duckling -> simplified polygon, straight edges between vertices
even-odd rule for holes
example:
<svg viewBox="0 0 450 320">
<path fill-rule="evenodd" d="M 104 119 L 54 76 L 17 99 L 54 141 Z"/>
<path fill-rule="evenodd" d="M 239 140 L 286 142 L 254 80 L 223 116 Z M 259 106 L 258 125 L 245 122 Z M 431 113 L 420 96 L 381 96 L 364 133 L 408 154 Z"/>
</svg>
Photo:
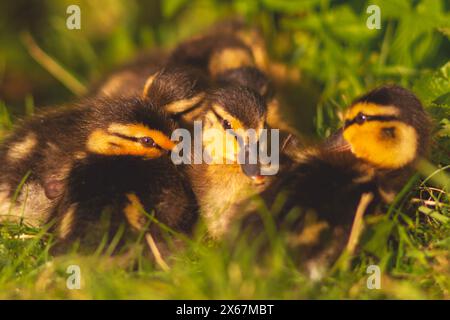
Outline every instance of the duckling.
<svg viewBox="0 0 450 320">
<path fill-rule="evenodd" d="M 261 176 L 261 165 L 256 161 L 252 164 L 249 160 L 249 149 L 252 142 L 257 144 L 264 128 L 267 109 L 264 99 L 257 93 L 249 88 L 233 85 L 227 85 L 208 92 L 204 102 L 200 108 L 201 113 L 196 120 L 201 120 L 203 150 L 193 150 L 192 155 L 194 160 L 188 171 L 194 191 L 198 199 L 201 215 L 205 220 L 211 237 L 217 239 L 222 237 L 228 230 L 230 222 L 242 211 L 241 205 L 248 197 L 261 191 L 264 187 L 265 177 Z M 210 158 L 207 162 L 195 163 L 195 157 L 200 151 L 201 155 L 207 154 Z M 245 155 L 246 163 L 239 164 L 238 159 L 241 152 Z M 250 136 L 249 128 L 254 130 L 254 136 Z"/>
<path fill-rule="evenodd" d="M 1 168 L 2 203 L 1 220 L 23 220 L 38 227 L 57 216 L 59 221 L 56 229 L 60 239 L 71 239 L 78 233 L 77 216 L 83 217 L 91 211 L 93 218 L 102 205 L 110 204 L 116 212 L 123 209 L 125 197 L 134 204 L 141 204 L 145 210 L 156 209 L 156 216 L 175 229 L 187 230 L 196 215 L 195 199 L 180 166 L 175 168 L 165 154 L 175 146 L 168 137 L 176 126 L 163 110 L 164 105 L 174 103 L 178 97 L 172 89 L 177 78 L 164 73 L 165 86 L 148 87 L 154 97 L 136 98 L 91 98 L 74 105 L 41 113 L 22 123 L 1 146 L 0 158 L 6 165 Z M 132 218 L 126 215 L 131 225 L 136 227 L 140 221 L 135 213 Z M 110 195 L 117 191 L 117 200 Z M 159 74 L 155 78 L 155 84 L 159 83 Z M 21 189 L 21 180 L 27 177 Z M 130 191 L 119 196 L 120 191 Z M 107 193 L 111 198 L 100 196 Z M 18 197 L 13 196 L 18 188 Z M 102 190 L 95 193 L 94 189 Z"/>
<path fill-rule="evenodd" d="M 261 195 L 268 207 L 274 209 L 275 220 L 280 228 L 287 228 L 291 235 L 290 242 L 312 273 L 316 273 L 317 266 L 321 265 L 321 269 L 335 259 L 345 246 L 356 211 L 363 194 L 371 194 L 375 197 L 368 206 L 368 211 L 372 212 L 377 203 L 391 201 L 410 176 L 418 160 L 426 155 L 429 138 L 430 121 L 420 102 L 413 93 L 399 86 L 388 85 L 379 87 L 355 100 L 345 113 L 345 122 L 344 127 L 318 147 L 293 152 L 296 164 L 272 183 Z M 245 223 L 249 225 L 261 223 L 257 215 L 250 215 Z M 292 152 L 295 147 L 295 138 L 286 146 L 286 152 Z M 286 199 L 280 206 L 280 199 Z"/>
<path fill-rule="evenodd" d="M 57 221 L 54 229 L 63 248 L 74 240 L 93 241 L 90 227 L 96 225 L 105 211 L 112 215 L 108 231 L 112 238 L 122 223 L 127 222 L 134 231 L 145 231 L 154 237 L 157 243 L 164 238 L 159 225 L 147 219 L 144 213 L 153 214 L 157 221 L 177 232 L 189 234 L 195 224 L 197 213 L 196 200 L 183 167 L 174 165 L 168 155 L 175 145 L 169 138 L 176 125 L 157 105 L 141 99 L 114 99 L 114 102 L 107 100 L 98 102 L 92 119 L 97 119 L 91 128 L 87 127 L 86 148 L 86 156 L 74 163 L 65 181 L 64 193 L 59 199 L 53 214 Z M 146 229 L 147 224 L 151 225 Z"/>
<path fill-rule="evenodd" d="M 194 164 L 190 167 L 189 173 L 201 210 L 201 214 L 205 219 L 209 233 L 214 238 L 220 238 L 228 231 L 229 224 L 240 211 L 245 199 L 258 192 L 264 187 L 260 163 L 238 165 L 237 158 L 241 150 L 249 149 L 247 130 L 254 129 L 256 134 L 255 146 L 267 121 L 267 100 L 272 99 L 272 88 L 269 80 L 262 71 L 257 69 L 250 48 L 231 31 L 217 29 L 210 33 L 187 41 L 176 47 L 169 58 L 169 64 L 193 67 L 199 70 L 212 81 L 212 88 L 206 92 L 205 100 L 194 109 L 183 114 L 184 126 L 190 128 L 192 133 L 195 121 L 201 121 L 203 133 L 202 140 L 205 153 L 209 153 L 211 157 L 210 163 Z M 248 155 L 248 151 L 243 152 Z"/>
</svg>

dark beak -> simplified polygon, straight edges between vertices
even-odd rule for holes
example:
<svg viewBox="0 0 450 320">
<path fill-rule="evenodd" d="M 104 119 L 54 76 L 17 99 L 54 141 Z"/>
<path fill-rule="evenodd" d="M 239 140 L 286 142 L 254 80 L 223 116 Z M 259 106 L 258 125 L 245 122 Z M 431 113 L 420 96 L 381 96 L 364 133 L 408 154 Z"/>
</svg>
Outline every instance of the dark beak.
<svg viewBox="0 0 450 320">
<path fill-rule="evenodd" d="M 322 145 L 323 149 L 330 152 L 343 152 L 347 151 L 351 149 L 351 145 L 344 139 L 343 134 L 344 129 L 342 128 L 341 128 L 325 140 Z"/>
<path fill-rule="evenodd" d="M 245 163 L 241 165 L 242 170 L 246 176 L 247 176 L 253 180 L 256 184 L 260 184 L 264 183 L 265 179 L 261 174 L 261 170 L 259 162 L 255 164 L 250 164 L 249 161 L 250 158 L 249 153 L 249 147 L 247 144 L 245 147 Z"/>
</svg>

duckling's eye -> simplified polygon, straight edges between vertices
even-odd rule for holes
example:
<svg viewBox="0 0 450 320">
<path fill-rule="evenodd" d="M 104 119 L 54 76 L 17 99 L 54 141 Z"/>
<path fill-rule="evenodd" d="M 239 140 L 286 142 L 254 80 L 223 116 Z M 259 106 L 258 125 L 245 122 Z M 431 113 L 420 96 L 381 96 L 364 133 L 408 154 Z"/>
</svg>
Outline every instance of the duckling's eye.
<svg viewBox="0 0 450 320">
<path fill-rule="evenodd" d="M 230 129 L 232 129 L 232 127 L 229 121 L 225 119 L 223 119 L 222 120 L 221 119 L 222 125 L 225 130 Z"/>
<path fill-rule="evenodd" d="M 360 112 L 359 112 L 355 118 L 355 122 L 360 125 L 364 123 L 367 119 L 367 116 Z"/>
<path fill-rule="evenodd" d="M 149 137 L 142 137 L 138 139 L 139 143 L 146 147 L 156 147 L 157 145 L 153 139 Z"/>
</svg>

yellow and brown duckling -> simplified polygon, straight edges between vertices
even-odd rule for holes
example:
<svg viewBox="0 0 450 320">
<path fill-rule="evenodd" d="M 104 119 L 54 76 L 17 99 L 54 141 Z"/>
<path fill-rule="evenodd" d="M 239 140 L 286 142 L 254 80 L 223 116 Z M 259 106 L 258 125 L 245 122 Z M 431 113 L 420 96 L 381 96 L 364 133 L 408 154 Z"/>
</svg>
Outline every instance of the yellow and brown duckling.
<svg viewBox="0 0 450 320">
<path fill-rule="evenodd" d="M 272 101 L 273 89 L 266 75 L 256 67 L 251 48 L 231 29 L 217 28 L 210 33 L 184 42 L 176 48 L 169 59 L 169 63 L 197 68 L 211 79 L 213 88 L 207 91 L 204 102 L 191 112 L 183 116 L 184 123 L 192 125 L 197 120 L 201 121 L 203 132 L 202 140 L 205 153 L 212 153 L 211 163 L 193 164 L 189 171 L 193 187 L 198 199 L 202 216 L 205 218 L 210 235 L 215 238 L 219 238 L 226 234 L 232 220 L 244 210 L 243 206 L 247 199 L 264 188 L 263 180 L 267 180 L 261 175 L 261 168 L 258 163 L 238 165 L 237 160 L 238 155 L 242 150 L 248 156 L 249 142 L 248 129 L 254 129 L 256 139 L 255 144 L 257 146 L 262 130 L 266 128 L 268 109 L 267 103 Z"/>
<path fill-rule="evenodd" d="M 190 233 L 196 221 L 197 213 L 196 200 L 183 167 L 174 165 L 169 155 L 175 144 L 170 140 L 170 136 L 176 127 L 174 123 L 158 106 L 141 99 L 117 99 L 113 101 L 99 102 L 95 109 L 92 128 L 86 128 L 88 133 L 86 140 L 86 156 L 75 161 L 65 181 L 64 191 L 58 202 L 55 213 L 57 221 L 54 229 L 62 243 L 69 243 L 76 239 L 85 240 L 90 238 L 91 232 L 89 228 L 99 222 L 102 214 L 106 211 L 112 217 L 108 230 L 112 239 L 121 224 L 127 223 L 136 231 L 148 231 L 157 241 L 163 239 L 159 224 L 146 218 L 146 214 L 153 215 L 156 220 L 177 232 Z"/>
<path fill-rule="evenodd" d="M 373 194 L 375 200 L 369 204 L 369 212 L 380 201 L 390 202 L 410 176 L 417 161 L 425 155 L 428 145 L 430 122 L 420 102 L 413 93 L 398 86 L 382 86 L 355 100 L 346 112 L 344 127 L 320 146 L 309 150 L 297 150 L 296 164 L 288 171 L 284 173 L 261 194 L 270 208 L 277 203 L 278 209 L 273 213 L 280 228 L 287 228 L 291 235 L 290 242 L 311 271 L 319 265 L 328 263 L 337 257 L 347 243 L 350 230 L 363 193 Z M 259 218 L 254 215 L 249 217 L 246 223 L 257 222 Z M 279 202 L 284 196 L 286 200 L 281 207 Z"/>
<path fill-rule="evenodd" d="M 24 222 L 39 226 L 57 217 L 56 231 L 60 239 L 70 240 L 82 233 L 85 224 L 99 215 L 103 207 L 112 207 L 114 214 L 126 218 L 135 229 L 142 223 L 141 217 L 128 208 L 128 204 L 139 205 L 151 214 L 153 209 L 157 219 L 178 231 L 185 232 L 192 226 L 196 216 L 196 201 L 181 167 L 175 167 L 168 157 L 168 153 L 175 145 L 169 138 L 176 125 L 163 110 L 165 104 L 174 103 L 178 97 L 172 90 L 173 83 L 166 82 L 166 87 L 149 88 L 155 98 L 101 98 L 87 99 L 78 104 L 42 113 L 22 123 L 3 144 L 0 156 L 3 163 L 1 175 L 2 220 L 16 220 L 24 218 Z M 25 184 L 18 192 L 18 197 L 14 200 L 14 195 L 25 176 Z M 172 81 L 177 78 L 164 77 Z M 159 80 L 156 75 L 155 84 Z"/>
<path fill-rule="evenodd" d="M 256 144 L 264 128 L 267 109 L 264 99 L 253 90 L 242 86 L 228 85 L 208 92 L 204 102 L 200 108 L 201 112 L 196 120 L 200 120 L 202 127 L 202 137 L 203 148 L 201 152 L 210 156 L 209 162 L 195 163 L 190 166 L 189 173 L 194 191 L 198 199 L 201 213 L 205 219 L 212 237 L 219 238 L 228 230 L 229 224 L 242 209 L 243 200 L 258 192 L 263 188 L 264 177 L 261 176 L 261 168 L 259 162 L 249 162 L 249 149 L 252 142 Z M 246 159 L 245 163 L 238 164 L 239 153 L 243 153 Z M 254 135 L 250 137 L 249 129 L 253 129 Z"/>
</svg>

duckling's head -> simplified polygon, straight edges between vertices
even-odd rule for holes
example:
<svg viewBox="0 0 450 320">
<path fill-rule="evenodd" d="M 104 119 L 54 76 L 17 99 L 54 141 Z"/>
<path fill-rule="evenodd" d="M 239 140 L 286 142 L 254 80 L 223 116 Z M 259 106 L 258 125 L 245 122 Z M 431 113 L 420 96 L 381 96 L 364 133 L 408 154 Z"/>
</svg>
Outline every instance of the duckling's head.
<svg viewBox="0 0 450 320">
<path fill-rule="evenodd" d="M 161 70 L 148 78 L 144 86 L 142 96 L 153 104 L 163 109 L 172 115 L 186 112 L 198 105 L 202 101 L 207 85 L 207 81 L 204 75 L 197 69 L 186 67 L 171 66 Z"/>
<path fill-rule="evenodd" d="M 241 67 L 227 70 L 217 76 L 217 82 L 220 84 L 236 84 L 250 88 L 256 91 L 268 101 L 273 97 L 274 93 L 273 85 L 265 73 L 253 66 L 245 66 Z"/>
<path fill-rule="evenodd" d="M 209 93 L 206 99 L 207 106 L 203 119 L 203 145 L 212 159 L 211 163 L 221 163 L 236 164 L 240 156 L 245 155 L 245 163 L 241 163 L 241 167 L 244 173 L 252 178 L 260 177 L 259 167 L 257 163 L 252 163 L 248 157 L 251 151 L 257 144 L 265 123 L 267 108 L 263 97 L 253 90 L 244 86 L 228 85 L 219 88 Z"/>
<path fill-rule="evenodd" d="M 424 154 L 428 143 L 430 122 L 419 100 L 413 93 L 399 86 L 382 86 L 366 94 L 355 101 L 346 113 L 343 131 L 343 136 L 352 152 L 355 156 L 380 169 L 394 170 L 407 166 Z"/>
<path fill-rule="evenodd" d="M 175 127 L 174 122 L 158 107 L 146 100 L 134 98 L 132 99 L 100 99 L 93 102 L 96 105 L 92 107 L 91 119 L 87 121 L 86 128 L 88 132 L 86 147 L 89 153 L 106 156 L 126 156 L 141 157 L 145 159 L 153 159 L 158 158 L 171 151 L 176 146 L 170 139 L 171 134 Z"/>
</svg>

